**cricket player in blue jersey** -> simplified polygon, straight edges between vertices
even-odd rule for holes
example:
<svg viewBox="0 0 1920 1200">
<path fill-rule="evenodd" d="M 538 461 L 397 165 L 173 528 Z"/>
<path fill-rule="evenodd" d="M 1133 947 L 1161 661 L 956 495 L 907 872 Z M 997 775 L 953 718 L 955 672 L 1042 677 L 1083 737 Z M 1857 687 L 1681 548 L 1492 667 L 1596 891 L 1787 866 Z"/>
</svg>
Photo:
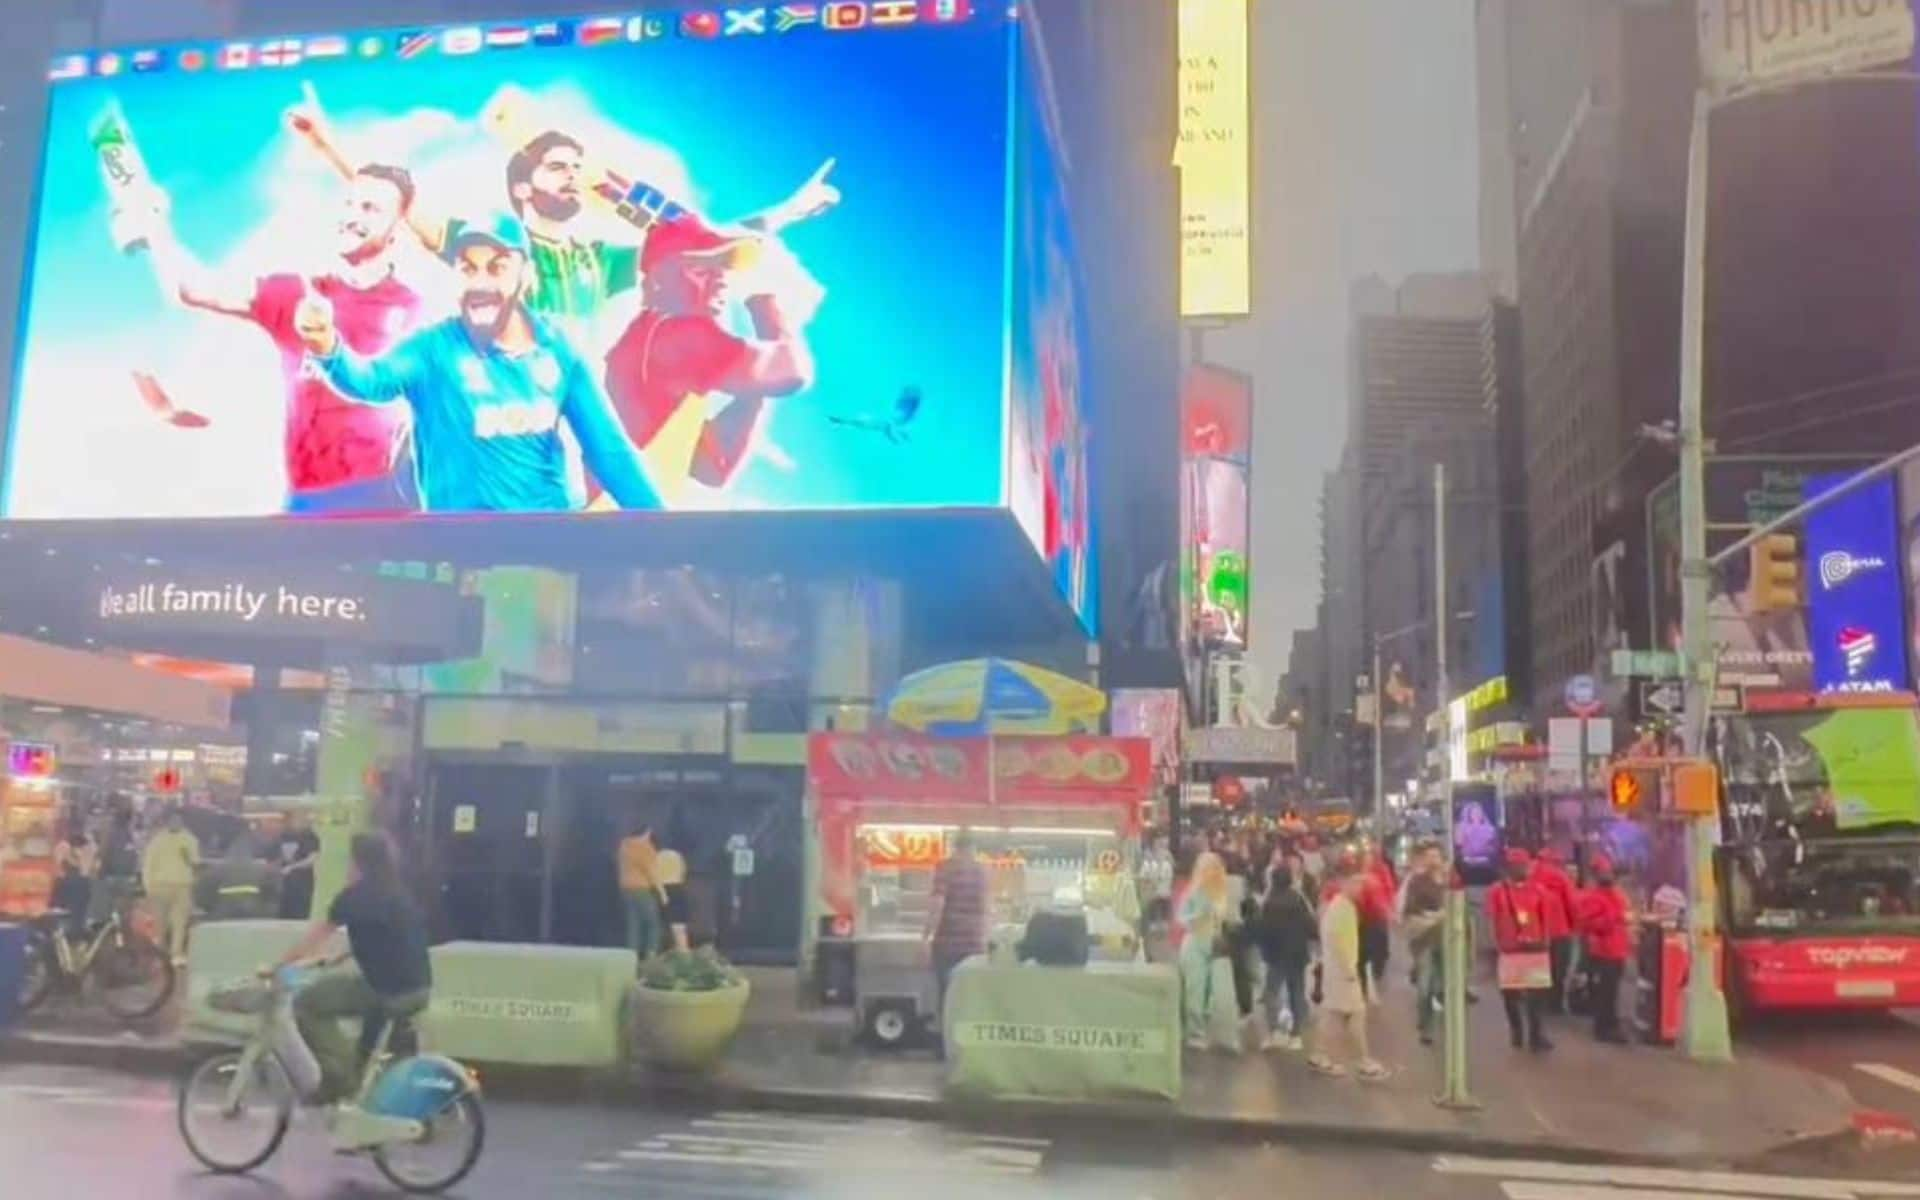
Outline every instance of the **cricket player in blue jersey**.
<svg viewBox="0 0 1920 1200">
<path fill-rule="evenodd" d="M 377 358 L 360 357 L 342 345 L 330 304 L 311 292 L 296 313 L 295 328 L 308 350 L 308 366 L 347 399 L 366 404 L 409 403 L 414 415 L 419 493 L 429 512 L 533 512 L 577 509 L 577 496 L 569 484 L 563 422 L 578 441 L 585 464 L 615 502 L 625 509 L 657 509 L 661 503 L 638 450 L 616 415 L 597 377 L 558 328 L 528 310 L 525 301 L 531 275 L 529 235 L 516 217 L 502 214 L 463 226 L 449 250 L 461 282 L 458 314 L 417 332 Z"/>
</svg>

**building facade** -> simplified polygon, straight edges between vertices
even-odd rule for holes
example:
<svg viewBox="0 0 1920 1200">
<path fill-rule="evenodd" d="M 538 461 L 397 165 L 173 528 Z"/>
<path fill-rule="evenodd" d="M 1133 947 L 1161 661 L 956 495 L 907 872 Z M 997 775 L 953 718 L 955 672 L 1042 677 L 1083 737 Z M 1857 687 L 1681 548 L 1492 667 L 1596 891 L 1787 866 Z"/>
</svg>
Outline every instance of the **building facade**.
<svg viewBox="0 0 1920 1200">
<path fill-rule="evenodd" d="M 1540 713 L 1557 702 L 1561 681 L 1598 665 L 1593 575 L 1598 527 L 1614 528 L 1672 463 L 1639 439 L 1639 426 L 1671 416 L 1677 393 L 1679 246 L 1692 75 L 1691 4 L 1605 0 L 1482 0 L 1477 7 L 1482 127 L 1482 227 L 1497 256 L 1511 246 L 1521 401 L 1504 433 L 1507 458 L 1523 472 L 1509 492 L 1510 527 L 1525 534 L 1528 631 L 1525 659 L 1533 706 Z"/>
<path fill-rule="evenodd" d="M 1424 715 L 1437 706 L 1433 476 L 1436 463 L 1447 468 L 1449 535 L 1447 575 L 1451 672 L 1455 685 L 1505 658 L 1499 439 L 1502 387 L 1511 383 L 1511 322 L 1498 319 L 1485 278 L 1467 274 L 1411 277 L 1396 289 L 1375 278 L 1356 282 L 1352 294 L 1348 439 L 1339 468 L 1327 476 L 1322 495 L 1321 702 L 1308 714 L 1325 794 L 1372 797 L 1375 727 L 1385 729 L 1386 790 L 1397 792 L 1422 769 Z M 1374 639 L 1382 638 L 1382 679 L 1373 680 Z"/>
</svg>

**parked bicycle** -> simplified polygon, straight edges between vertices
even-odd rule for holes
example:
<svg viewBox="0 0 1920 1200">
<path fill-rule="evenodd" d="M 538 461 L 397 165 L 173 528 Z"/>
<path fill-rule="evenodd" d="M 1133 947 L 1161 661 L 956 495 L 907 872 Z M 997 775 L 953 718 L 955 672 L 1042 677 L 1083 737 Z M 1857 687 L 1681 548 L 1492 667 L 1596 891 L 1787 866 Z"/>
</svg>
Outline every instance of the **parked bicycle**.
<svg viewBox="0 0 1920 1200">
<path fill-rule="evenodd" d="M 175 988 L 175 971 L 170 959 L 155 942 L 131 926 L 128 901 L 114 904 L 106 917 L 75 937 L 71 915 L 59 909 L 50 910 L 31 923 L 19 1002 L 22 1013 L 33 1012 L 58 993 L 78 997 L 97 995 L 107 1010 L 122 1021 L 133 1022 L 149 1019 L 167 1004 Z"/>
<path fill-rule="evenodd" d="M 209 999 L 216 1009 L 259 1016 L 259 1021 L 243 1048 L 221 1051 L 204 1060 L 185 1077 L 178 1092 L 178 1127 L 190 1152 L 206 1167 L 219 1174 L 246 1174 L 267 1162 L 285 1138 L 296 1104 L 313 1104 L 322 1083 L 320 1067 L 301 1035 L 292 1012 L 292 998 L 312 973 L 287 966 L 272 972 L 270 981 L 217 990 Z M 411 1034 L 410 1022 L 418 1007 L 391 1008 L 376 1034 L 354 1097 L 326 1108 L 326 1128 L 338 1151 L 370 1154 L 378 1168 L 393 1184 L 410 1193 L 435 1193 L 453 1187 L 475 1167 L 485 1140 L 485 1124 L 476 1075 L 443 1055 L 413 1054 L 396 1058 L 390 1048 Z"/>
</svg>

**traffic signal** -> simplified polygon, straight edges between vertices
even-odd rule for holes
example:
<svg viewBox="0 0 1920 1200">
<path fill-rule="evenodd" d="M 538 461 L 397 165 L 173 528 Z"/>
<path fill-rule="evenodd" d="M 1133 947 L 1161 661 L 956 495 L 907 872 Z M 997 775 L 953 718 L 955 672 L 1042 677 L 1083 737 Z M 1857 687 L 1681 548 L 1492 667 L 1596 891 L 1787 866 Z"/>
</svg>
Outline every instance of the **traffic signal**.
<svg viewBox="0 0 1920 1200">
<path fill-rule="evenodd" d="M 1613 768 L 1609 781 L 1609 797 L 1614 813 L 1625 816 L 1636 814 L 1650 801 L 1657 801 L 1660 793 L 1660 779 L 1658 768 L 1621 766 Z"/>
<path fill-rule="evenodd" d="M 1748 609 L 1753 612 L 1793 610 L 1801 607 L 1801 556 L 1798 536 L 1790 533 L 1776 533 L 1762 537 L 1749 548 L 1750 569 L 1747 589 Z"/>
</svg>

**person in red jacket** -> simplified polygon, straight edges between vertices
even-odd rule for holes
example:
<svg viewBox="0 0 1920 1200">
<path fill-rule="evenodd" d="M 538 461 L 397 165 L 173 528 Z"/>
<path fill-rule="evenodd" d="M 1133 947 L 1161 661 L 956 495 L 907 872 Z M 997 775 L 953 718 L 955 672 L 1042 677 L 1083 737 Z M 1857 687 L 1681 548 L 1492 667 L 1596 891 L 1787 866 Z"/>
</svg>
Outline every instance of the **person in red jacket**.
<svg viewBox="0 0 1920 1200">
<path fill-rule="evenodd" d="M 1572 964 L 1578 891 L 1564 869 L 1562 857 L 1557 850 L 1549 847 L 1541 850 L 1533 869 L 1532 880 L 1542 891 L 1546 906 L 1546 922 L 1553 984 L 1547 1004 L 1551 1011 L 1564 1014 L 1566 1003 L 1566 982 Z"/>
<path fill-rule="evenodd" d="M 1544 1053 L 1553 1047 L 1544 1032 L 1546 989 L 1551 979 L 1525 978 L 1517 959 L 1544 956 L 1549 950 L 1545 893 L 1531 878 L 1531 858 L 1524 850 L 1512 849 L 1507 854 L 1507 877 L 1488 890 L 1488 902 L 1496 945 L 1501 957 L 1501 990 L 1513 1046 Z"/>
<path fill-rule="evenodd" d="M 1630 947 L 1630 907 L 1626 893 L 1616 884 L 1613 863 L 1603 855 L 1591 861 L 1594 884 L 1580 895 L 1577 922 L 1590 968 L 1595 1040 L 1612 1044 L 1626 1044 L 1628 1040 L 1619 1024 L 1618 993 Z"/>
<path fill-rule="evenodd" d="M 1389 962 L 1391 941 L 1390 931 L 1397 894 L 1397 883 L 1383 853 L 1376 846 L 1366 851 L 1364 875 L 1359 906 L 1361 925 L 1361 975 L 1370 1003 L 1379 1004 Z"/>
</svg>

